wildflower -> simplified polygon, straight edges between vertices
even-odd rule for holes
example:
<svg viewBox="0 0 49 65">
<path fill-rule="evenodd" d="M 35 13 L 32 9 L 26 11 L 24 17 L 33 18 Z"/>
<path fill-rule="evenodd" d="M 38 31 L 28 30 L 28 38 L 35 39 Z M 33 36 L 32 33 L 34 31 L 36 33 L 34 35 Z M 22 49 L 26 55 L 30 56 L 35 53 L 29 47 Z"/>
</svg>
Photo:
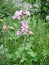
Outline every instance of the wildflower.
<svg viewBox="0 0 49 65">
<path fill-rule="evenodd" d="M 5 24 L 4 23 L 3 28 L 4 31 L 7 30 L 7 25 Z"/>
<path fill-rule="evenodd" d="M 22 10 L 18 10 L 20 11 L 16 11 L 15 14 L 15 15 L 19 16 L 22 15 Z"/>
<path fill-rule="evenodd" d="M 11 18 L 16 19 L 20 20 L 20 16 L 22 15 L 22 10 L 18 11 L 16 11 L 13 17 Z"/>
<path fill-rule="evenodd" d="M 17 31 L 16 35 L 17 34 L 18 35 L 22 35 L 22 32 L 21 31 Z"/>
<path fill-rule="evenodd" d="M 25 11 L 19 10 L 20 11 L 16 11 L 13 17 L 11 18 L 20 20 L 21 15 L 23 14 L 27 16 L 30 16 L 30 12 L 26 10 Z"/>
<path fill-rule="evenodd" d="M 16 19 L 16 16 L 11 17 L 14 19 L 12 20 Z"/>
<path fill-rule="evenodd" d="M 14 21 L 16 19 L 20 20 L 20 16 L 15 15 L 12 17 Z"/>
<path fill-rule="evenodd" d="M 23 14 L 27 15 L 25 16 L 30 16 L 30 12 L 26 10 L 26 11 L 23 12 Z"/>
<path fill-rule="evenodd" d="M 28 25 L 28 21 L 23 20 L 25 21 L 22 22 L 21 31 L 24 32 L 28 32 L 29 26 Z"/>
<path fill-rule="evenodd" d="M 22 15 L 22 10 L 20 10 L 19 13 L 19 15 Z"/>
<path fill-rule="evenodd" d="M 27 22 L 27 20 L 23 20 L 22 23 L 20 31 L 17 31 L 17 35 L 27 34 L 32 35 L 33 35 L 33 32 L 29 30 L 28 20 Z"/>
<path fill-rule="evenodd" d="M 33 35 L 33 32 L 31 31 L 29 31 L 29 35 Z"/>
</svg>

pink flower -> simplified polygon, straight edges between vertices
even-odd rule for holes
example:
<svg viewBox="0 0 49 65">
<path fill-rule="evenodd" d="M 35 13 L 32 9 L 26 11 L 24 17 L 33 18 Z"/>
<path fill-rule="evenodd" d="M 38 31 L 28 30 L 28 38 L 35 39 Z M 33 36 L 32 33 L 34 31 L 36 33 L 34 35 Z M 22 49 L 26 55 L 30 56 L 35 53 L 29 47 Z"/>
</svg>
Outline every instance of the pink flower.
<svg viewBox="0 0 49 65">
<path fill-rule="evenodd" d="M 23 20 L 25 21 L 22 22 L 21 31 L 24 32 L 28 32 L 29 26 L 28 25 L 28 21 Z"/>
<path fill-rule="evenodd" d="M 22 32 L 21 31 L 17 31 L 16 35 L 17 34 L 18 35 L 22 35 Z"/>
<path fill-rule="evenodd" d="M 30 16 L 30 12 L 26 10 L 26 11 L 23 12 L 23 14 L 27 15 L 25 16 Z"/>
<path fill-rule="evenodd" d="M 20 16 L 22 15 L 22 10 L 18 11 L 16 11 L 13 17 L 11 18 L 16 19 L 20 20 Z"/>
<path fill-rule="evenodd" d="M 16 16 L 16 19 L 20 20 L 20 16 Z"/>
<path fill-rule="evenodd" d="M 22 10 L 20 10 L 19 13 L 19 15 L 22 15 Z"/>
<path fill-rule="evenodd" d="M 11 17 L 14 19 L 12 20 L 16 19 L 16 16 Z"/>
<path fill-rule="evenodd" d="M 4 23 L 3 28 L 4 31 L 7 30 L 7 24 L 6 26 Z"/>
<path fill-rule="evenodd" d="M 17 16 L 23 15 L 22 14 L 22 10 L 18 10 L 20 11 L 16 11 L 15 14 Z"/>
<path fill-rule="evenodd" d="M 11 18 L 20 20 L 20 16 L 19 15 L 15 15 Z"/>
<path fill-rule="evenodd" d="M 15 15 L 12 17 L 14 21 L 16 19 L 20 20 L 20 16 L 15 16 Z"/>
<path fill-rule="evenodd" d="M 21 32 L 25 32 L 25 28 L 23 28 L 22 27 Z"/>
<path fill-rule="evenodd" d="M 20 16 L 23 14 L 27 15 L 25 16 L 30 16 L 30 12 L 26 10 L 27 11 L 18 10 L 20 11 L 16 11 L 13 17 L 11 18 L 20 20 Z"/>
<path fill-rule="evenodd" d="M 33 32 L 31 31 L 29 31 L 29 35 L 33 35 Z"/>
</svg>

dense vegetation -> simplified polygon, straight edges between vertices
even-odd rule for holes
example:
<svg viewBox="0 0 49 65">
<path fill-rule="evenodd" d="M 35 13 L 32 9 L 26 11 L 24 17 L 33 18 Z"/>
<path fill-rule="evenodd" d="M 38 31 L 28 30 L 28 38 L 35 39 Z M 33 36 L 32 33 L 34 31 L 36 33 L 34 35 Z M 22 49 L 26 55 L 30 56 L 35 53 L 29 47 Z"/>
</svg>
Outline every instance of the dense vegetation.
<svg viewBox="0 0 49 65">
<path fill-rule="evenodd" d="M 25 0 L 21 2 L 21 4 L 22 6 L 18 6 L 14 4 L 16 3 L 13 3 L 13 0 L 0 0 L 0 65 L 49 65 L 49 0 Z M 20 18 L 18 19 L 14 19 L 12 18 L 15 12 L 21 10 L 26 9 L 23 7 L 25 5 L 22 3 L 26 2 L 27 4 L 29 3 L 32 7 L 30 8 L 26 6 L 27 7 L 29 12 L 30 12 L 30 13 L 29 17 L 27 14 L 27 16 L 23 15 L 21 16 L 21 20 Z M 17 34 L 17 31 L 21 29 L 21 26 L 22 22 L 25 18 L 28 22 L 26 23 L 28 23 L 27 26 L 29 26 L 29 31 L 31 31 L 30 36 L 27 31 L 27 34 L 25 30 L 25 33 L 24 31 L 22 35 Z M 27 9 L 26 10 L 27 12 Z"/>
</svg>

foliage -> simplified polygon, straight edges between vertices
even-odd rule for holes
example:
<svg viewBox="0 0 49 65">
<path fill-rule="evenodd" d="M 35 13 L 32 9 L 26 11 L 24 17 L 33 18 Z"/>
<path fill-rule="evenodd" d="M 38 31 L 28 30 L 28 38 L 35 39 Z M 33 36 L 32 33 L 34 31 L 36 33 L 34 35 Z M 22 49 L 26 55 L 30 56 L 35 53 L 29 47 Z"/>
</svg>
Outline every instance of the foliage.
<svg viewBox="0 0 49 65">
<path fill-rule="evenodd" d="M 0 65 L 49 65 L 49 21 L 47 21 L 45 17 L 49 14 L 49 7 L 48 9 L 49 4 L 48 6 L 49 0 L 47 3 L 47 0 L 46 1 L 44 0 L 33 0 L 31 1 L 27 0 L 24 2 L 28 2 L 32 4 L 33 8 L 31 9 L 30 9 L 30 11 L 32 15 L 29 17 L 27 17 L 28 22 L 30 29 L 31 30 L 32 30 L 34 34 L 32 35 L 26 35 L 26 34 L 22 36 L 18 36 L 16 35 L 16 31 L 20 28 L 22 20 L 16 20 L 18 19 L 14 20 L 13 21 L 12 17 L 15 11 L 21 9 L 19 8 L 15 8 L 13 2 L 11 0 L 7 0 L 10 1 L 6 3 L 4 0 L 1 0 L 0 3 L 3 3 L 1 4 L 0 5 Z M 6 24 L 8 28 L 5 32 L 3 29 L 3 25 Z M 33 5 L 35 4 L 36 2 L 38 6 L 37 7 Z M 47 4 L 45 7 L 45 2 Z M 35 9 L 34 11 L 35 11 L 34 13 L 33 10 L 32 9 Z M 33 3 L 30 2 L 34 1 L 33 2 Z M 20 26 L 19 24 L 20 22 Z"/>
</svg>

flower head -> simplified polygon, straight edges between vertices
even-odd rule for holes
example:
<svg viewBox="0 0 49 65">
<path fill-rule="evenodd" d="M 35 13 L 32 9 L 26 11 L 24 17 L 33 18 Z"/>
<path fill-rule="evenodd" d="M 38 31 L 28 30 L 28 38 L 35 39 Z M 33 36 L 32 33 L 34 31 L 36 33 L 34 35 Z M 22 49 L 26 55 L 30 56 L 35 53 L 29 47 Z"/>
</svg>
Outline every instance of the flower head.
<svg viewBox="0 0 49 65">
<path fill-rule="evenodd" d="M 23 20 L 25 21 L 22 22 L 21 31 L 24 32 L 28 32 L 29 26 L 28 25 L 28 21 Z"/>
<path fill-rule="evenodd" d="M 29 35 L 33 35 L 33 32 L 31 31 L 29 31 Z"/>
<path fill-rule="evenodd" d="M 23 15 L 23 14 L 27 16 L 30 16 L 30 12 L 26 10 L 25 11 L 19 10 L 20 11 L 16 11 L 13 17 L 11 18 L 20 20 L 21 15 Z"/>
<path fill-rule="evenodd" d="M 22 10 L 18 11 L 16 11 L 13 17 L 11 18 L 16 19 L 20 20 L 20 16 L 22 15 Z"/>
<path fill-rule="evenodd" d="M 17 34 L 18 35 L 22 35 L 22 32 L 21 31 L 17 31 L 16 35 Z"/>
<path fill-rule="evenodd" d="M 5 24 L 4 23 L 3 28 L 4 31 L 7 30 L 7 25 Z"/>
<path fill-rule="evenodd" d="M 26 11 L 23 12 L 23 14 L 27 15 L 25 16 L 30 16 L 30 12 L 26 10 Z"/>
</svg>

